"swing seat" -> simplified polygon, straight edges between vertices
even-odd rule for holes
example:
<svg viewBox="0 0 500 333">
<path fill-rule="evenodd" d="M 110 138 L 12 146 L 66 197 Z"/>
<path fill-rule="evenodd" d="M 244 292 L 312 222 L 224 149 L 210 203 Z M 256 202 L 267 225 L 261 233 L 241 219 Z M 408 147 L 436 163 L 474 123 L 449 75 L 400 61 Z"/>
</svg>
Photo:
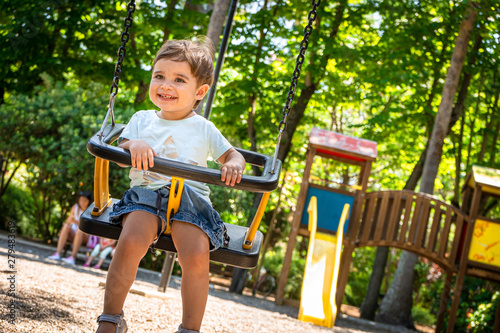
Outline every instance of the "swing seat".
<svg viewBox="0 0 500 333">
<path fill-rule="evenodd" d="M 262 242 L 263 236 L 261 232 L 257 231 L 252 248 L 247 250 L 242 247 L 247 229 L 246 227 L 225 223 L 230 240 L 228 247 L 224 247 L 210 253 L 210 260 L 216 262 L 230 265 L 241 268 L 250 269 L 256 266 L 258 261 L 260 249 Z M 95 216 L 91 214 L 95 204 L 91 205 L 82 215 L 80 219 L 80 229 L 85 233 L 118 240 L 122 227 L 109 222 L 109 214 L 112 210 L 112 207 L 119 199 L 112 199 L 112 204 L 99 216 Z M 163 234 L 159 239 L 155 247 L 157 249 L 172 252 L 177 252 L 170 234 Z"/>
<path fill-rule="evenodd" d="M 155 157 L 152 171 L 175 177 L 243 190 L 263 193 L 263 198 L 251 226 L 246 227 L 225 223 L 230 240 L 228 245 L 210 253 L 210 260 L 220 263 L 246 269 L 254 268 L 257 264 L 263 237 L 262 233 L 257 230 L 269 197 L 269 193 L 278 186 L 281 163 L 278 159 L 274 170 L 271 174 L 272 164 L 272 157 L 236 148 L 244 157 L 248 164 L 255 165 L 262 168 L 262 176 L 243 175 L 240 183 L 234 186 L 230 186 L 221 181 L 221 171 L 213 169 L 195 166 L 177 161 Z M 95 184 L 94 194 L 96 199 L 81 216 L 79 228 L 86 233 L 107 238 L 118 239 L 121 232 L 121 226 L 109 223 L 109 214 L 118 199 L 110 199 L 108 185 L 108 166 L 110 161 L 122 164 L 131 165 L 130 151 L 111 145 L 118 138 L 126 125 L 120 124 L 106 126 L 102 133 L 97 133 L 88 141 L 87 148 L 90 153 L 96 157 Z M 167 234 L 163 234 L 154 248 L 166 251 L 176 252 L 171 236 Z"/>
</svg>

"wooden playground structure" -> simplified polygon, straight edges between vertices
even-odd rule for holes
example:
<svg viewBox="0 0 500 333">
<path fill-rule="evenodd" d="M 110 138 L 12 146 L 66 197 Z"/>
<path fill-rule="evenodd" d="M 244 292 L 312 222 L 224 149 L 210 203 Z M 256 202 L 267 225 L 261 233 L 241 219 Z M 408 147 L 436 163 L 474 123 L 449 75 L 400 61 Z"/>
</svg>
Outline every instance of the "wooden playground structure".
<svg viewBox="0 0 500 333">
<path fill-rule="evenodd" d="M 345 203 L 351 204 L 352 209 L 344 230 L 343 246 L 336 292 L 336 305 L 339 310 L 343 299 L 354 248 L 368 246 L 387 246 L 406 250 L 426 258 L 440 266 L 446 274 L 446 281 L 440 302 L 440 309 L 437 315 L 436 332 L 443 332 L 445 315 L 449 314 L 446 332 L 453 332 L 465 274 L 500 282 L 500 221 L 487 218 L 479 214 L 486 200 L 500 200 L 500 170 L 474 166 L 467 178 L 463 190 L 463 208 L 458 209 L 427 194 L 410 191 L 386 191 L 366 192 L 371 165 L 377 156 L 376 143 L 315 128 L 311 133 L 303 179 L 276 295 L 276 303 L 281 304 L 284 299 L 284 291 L 290 268 L 292 254 L 298 235 L 309 237 L 306 209 L 312 195 L 318 197 L 318 230 L 334 234 L 338 225 L 340 212 Z M 500 332 L 500 303 L 497 310 L 494 332 Z M 449 301 L 451 290 L 454 296 L 450 308 Z M 484 235 L 487 228 L 488 236 Z"/>
</svg>

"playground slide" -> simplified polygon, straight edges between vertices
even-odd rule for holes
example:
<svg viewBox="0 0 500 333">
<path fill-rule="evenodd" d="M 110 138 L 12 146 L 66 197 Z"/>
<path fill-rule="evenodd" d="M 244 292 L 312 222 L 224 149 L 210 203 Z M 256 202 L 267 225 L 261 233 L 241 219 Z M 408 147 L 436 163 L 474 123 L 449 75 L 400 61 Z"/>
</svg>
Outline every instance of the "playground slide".
<svg viewBox="0 0 500 333">
<path fill-rule="evenodd" d="M 335 301 L 336 289 L 339 267 L 344 225 L 349 213 L 350 205 L 345 203 L 342 213 L 336 235 L 334 235 L 317 232 L 317 199 L 314 195 L 310 200 L 308 208 L 310 237 L 306 264 L 302 288 L 301 300 L 298 319 L 305 322 L 309 322 L 326 327 L 333 327 L 335 321 L 337 310 Z"/>
</svg>

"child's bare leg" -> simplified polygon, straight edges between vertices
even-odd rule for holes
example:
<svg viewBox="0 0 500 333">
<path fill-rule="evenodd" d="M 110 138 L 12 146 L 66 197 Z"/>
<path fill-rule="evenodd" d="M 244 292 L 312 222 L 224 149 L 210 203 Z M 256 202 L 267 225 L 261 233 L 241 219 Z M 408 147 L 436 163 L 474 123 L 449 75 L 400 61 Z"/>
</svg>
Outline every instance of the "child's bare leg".
<svg viewBox="0 0 500 333">
<path fill-rule="evenodd" d="M 73 242 L 72 257 L 76 260 L 79 249 L 81 246 L 82 245 L 88 241 L 89 235 L 85 233 L 79 229 L 77 229 L 74 237 Z"/>
<path fill-rule="evenodd" d="M 172 237 L 178 253 L 178 259 L 182 269 L 181 293 L 183 310 L 182 327 L 186 329 L 200 331 L 208 296 L 209 284 L 209 238 L 201 229 L 196 226 L 189 223 L 174 221 L 172 228 Z"/>
<path fill-rule="evenodd" d="M 100 268 L 104 262 L 105 260 L 105 258 L 99 258 L 98 263 L 97 262 L 96 267 L 99 267 Z"/>
<path fill-rule="evenodd" d="M 155 215 L 142 211 L 134 211 L 125 216 L 123 222 L 123 227 L 118 244 L 107 275 L 105 292 L 103 313 L 111 315 L 117 314 L 121 314 L 125 300 L 131 286 L 135 279 L 140 261 L 155 238 L 157 230 L 158 219 Z M 115 332 L 115 324 L 102 321 L 97 332 L 101 333 L 110 332 Z"/>
<path fill-rule="evenodd" d="M 74 233 L 72 229 L 71 224 L 65 223 L 64 223 L 63 227 L 61 230 L 57 245 L 57 250 L 56 250 L 59 255 L 62 255 L 62 253 L 67 241 L 73 241 L 74 235 Z"/>
<path fill-rule="evenodd" d="M 92 256 L 89 256 L 89 257 L 86 263 L 84 264 L 89 265 L 90 265 L 94 259 L 94 256 L 90 255 Z"/>
</svg>

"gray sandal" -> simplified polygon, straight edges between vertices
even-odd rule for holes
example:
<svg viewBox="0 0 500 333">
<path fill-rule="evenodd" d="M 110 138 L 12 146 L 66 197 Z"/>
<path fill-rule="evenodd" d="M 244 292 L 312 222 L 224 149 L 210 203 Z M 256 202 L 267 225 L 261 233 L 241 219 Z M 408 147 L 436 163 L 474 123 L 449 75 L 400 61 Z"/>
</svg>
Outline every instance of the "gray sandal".
<svg viewBox="0 0 500 333">
<path fill-rule="evenodd" d="M 182 324 L 180 324 L 178 330 L 174 333 L 200 333 L 200 331 L 187 330 L 187 329 L 182 328 Z"/>
<path fill-rule="evenodd" d="M 121 315 L 113 315 L 101 314 L 97 319 L 97 323 L 106 322 L 112 323 L 116 325 L 116 328 L 115 333 L 126 333 L 128 329 L 126 322 L 124 318 L 124 312 L 122 311 Z"/>
</svg>

